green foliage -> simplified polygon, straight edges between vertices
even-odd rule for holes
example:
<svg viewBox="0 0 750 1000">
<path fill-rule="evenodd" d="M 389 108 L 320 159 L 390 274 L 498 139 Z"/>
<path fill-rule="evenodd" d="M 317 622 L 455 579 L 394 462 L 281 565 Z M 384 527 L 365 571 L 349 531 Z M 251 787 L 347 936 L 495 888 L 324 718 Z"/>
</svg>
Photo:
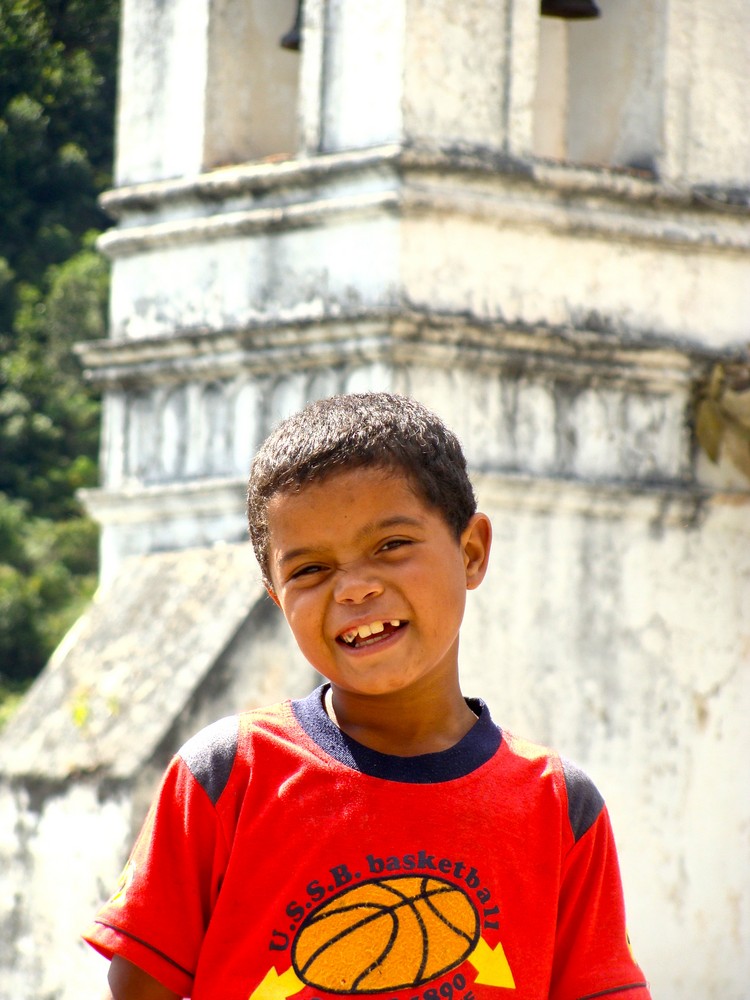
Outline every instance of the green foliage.
<svg viewBox="0 0 750 1000">
<path fill-rule="evenodd" d="M 17 696 L 20 686 L 39 671 L 90 595 L 96 583 L 97 532 L 80 507 L 75 491 L 97 481 L 99 399 L 83 378 L 72 348 L 76 342 L 105 335 L 109 268 L 95 249 L 95 238 L 108 222 L 97 205 L 98 196 L 110 183 L 113 144 L 119 0 L 0 0 L 0 343 L 0 715 L 6 690 Z"/>
<path fill-rule="evenodd" d="M 98 193 L 109 183 L 112 155 L 118 4 L 112 0 L 0 0 L 0 219 L 0 253 L 21 281 L 29 280 L 36 284 L 41 271 L 51 264 L 60 263 L 75 252 L 85 231 L 103 227 L 105 220 L 96 203 Z"/>
<path fill-rule="evenodd" d="M 28 687 L 28 682 L 8 682 L 0 681 L 0 731 L 11 717 L 20 702 Z"/>
<path fill-rule="evenodd" d="M 62 636 L 74 622 L 93 593 L 97 577 L 97 527 L 90 519 L 79 516 L 59 521 L 29 517 L 26 503 L 0 495 L 0 684 L 23 681 L 35 676 L 51 654 Z"/>
<path fill-rule="evenodd" d="M 39 596 L 32 580 L 15 567 L 0 563 L 0 662 L 6 665 L 1 679 L 19 680 L 33 676 L 38 670 L 38 657 L 42 644 L 37 623 L 39 612 Z"/>
<path fill-rule="evenodd" d="M 51 518 L 69 516 L 79 510 L 75 496 L 76 488 L 95 484 L 99 417 L 99 401 L 84 381 L 71 350 L 75 341 L 104 334 L 107 293 L 106 265 L 93 251 L 83 250 L 69 261 L 46 271 L 46 291 L 25 283 L 17 289 L 18 306 L 15 318 L 15 348 L 0 359 L 0 492 L 29 501 L 33 513 Z"/>
</svg>

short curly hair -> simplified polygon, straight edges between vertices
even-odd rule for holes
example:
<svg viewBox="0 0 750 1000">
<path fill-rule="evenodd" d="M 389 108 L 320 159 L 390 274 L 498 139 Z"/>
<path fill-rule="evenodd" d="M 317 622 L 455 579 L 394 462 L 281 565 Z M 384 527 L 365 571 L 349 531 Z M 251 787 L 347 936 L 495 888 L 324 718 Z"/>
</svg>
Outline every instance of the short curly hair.
<svg viewBox="0 0 750 1000">
<path fill-rule="evenodd" d="M 458 539 L 476 511 L 477 505 L 464 454 L 457 438 L 434 413 L 410 397 L 382 392 L 367 392 L 339 395 L 313 402 L 280 423 L 260 447 L 252 462 L 247 497 L 249 533 L 266 586 L 272 589 L 269 570 L 269 537 L 267 513 L 270 500 L 281 491 L 301 489 L 305 484 L 320 481 L 334 473 L 364 466 L 401 470 L 425 502 L 440 513 Z"/>
</svg>

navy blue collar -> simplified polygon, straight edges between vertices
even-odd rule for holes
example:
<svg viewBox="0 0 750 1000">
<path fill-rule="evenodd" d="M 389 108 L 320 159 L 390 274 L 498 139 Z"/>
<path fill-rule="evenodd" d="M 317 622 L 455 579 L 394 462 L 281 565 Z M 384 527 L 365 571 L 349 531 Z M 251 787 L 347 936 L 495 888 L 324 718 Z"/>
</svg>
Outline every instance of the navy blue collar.
<svg viewBox="0 0 750 1000">
<path fill-rule="evenodd" d="M 467 699 L 467 704 L 478 717 L 476 723 L 456 745 L 443 751 L 409 757 L 384 754 L 364 746 L 343 733 L 326 714 L 323 701 L 328 685 L 323 685 L 306 697 L 292 702 L 292 708 L 296 718 L 309 737 L 329 756 L 352 769 L 377 778 L 406 783 L 435 783 L 458 779 L 469 774 L 487 762 L 499 748 L 503 734 L 492 720 L 487 705 L 479 699 Z"/>
</svg>

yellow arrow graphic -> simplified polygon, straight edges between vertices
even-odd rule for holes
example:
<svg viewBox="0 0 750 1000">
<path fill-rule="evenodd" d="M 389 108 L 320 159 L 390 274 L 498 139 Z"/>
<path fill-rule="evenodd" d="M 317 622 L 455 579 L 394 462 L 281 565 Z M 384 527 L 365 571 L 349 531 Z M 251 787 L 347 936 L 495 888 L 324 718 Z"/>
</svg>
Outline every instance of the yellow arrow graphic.
<svg viewBox="0 0 750 1000">
<path fill-rule="evenodd" d="M 493 950 L 481 937 L 475 949 L 468 959 L 477 971 L 476 984 L 515 989 L 515 982 L 501 942 Z M 250 996 L 249 1000 L 286 1000 L 303 989 L 305 984 L 299 979 L 292 968 L 281 974 L 277 973 L 276 968 L 272 966 L 262 981 Z"/>
<path fill-rule="evenodd" d="M 304 983 L 296 976 L 294 969 L 290 967 L 287 971 L 279 975 L 273 966 L 259 985 L 250 996 L 249 1000 L 286 1000 L 304 988 Z"/>
<path fill-rule="evenodd" d="M 498 943 L 494 950 L 480 937 L 477 947 L 468 959 L 478 973 L 476 980 L 476 984 L 512 989 L 516 988 L 512 973 L 502 945 Z"/>
</svg>

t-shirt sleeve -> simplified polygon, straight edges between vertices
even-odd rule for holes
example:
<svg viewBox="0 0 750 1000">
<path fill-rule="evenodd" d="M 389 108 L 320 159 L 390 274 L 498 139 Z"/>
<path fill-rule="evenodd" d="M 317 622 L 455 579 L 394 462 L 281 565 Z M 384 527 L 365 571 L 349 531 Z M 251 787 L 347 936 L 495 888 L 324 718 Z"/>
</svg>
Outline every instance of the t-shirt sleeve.
<svg viewBox="0 0 750 1000">
<path fill-rule="evenodd" d="M 181 756 L 176 756 L 171 763 L 120 879 L 117 890 L 97 914 L 84 939 L 108 959 L 117 954 L 129 960 L 180 996 L 189 996 L 202 941 L 218 892 L 227 857 L 227 846 L 211 796 Z"/>
<path fill-rule="evenodd" d="M 580 771 L 574 785 L 568 782 L 568 791 L 571 801 L 569 811 L 575 839 L 564 860 L 558 911 L 558 920 L 550 1000 L 587 1000 L 591 997 L 615 997 L 619 1000 L 651 1000 L 648 984 L 631 951 L 626 928 L 624 903 L 619 865 L 609 816 L 596 788 Z"/>
</svg>

